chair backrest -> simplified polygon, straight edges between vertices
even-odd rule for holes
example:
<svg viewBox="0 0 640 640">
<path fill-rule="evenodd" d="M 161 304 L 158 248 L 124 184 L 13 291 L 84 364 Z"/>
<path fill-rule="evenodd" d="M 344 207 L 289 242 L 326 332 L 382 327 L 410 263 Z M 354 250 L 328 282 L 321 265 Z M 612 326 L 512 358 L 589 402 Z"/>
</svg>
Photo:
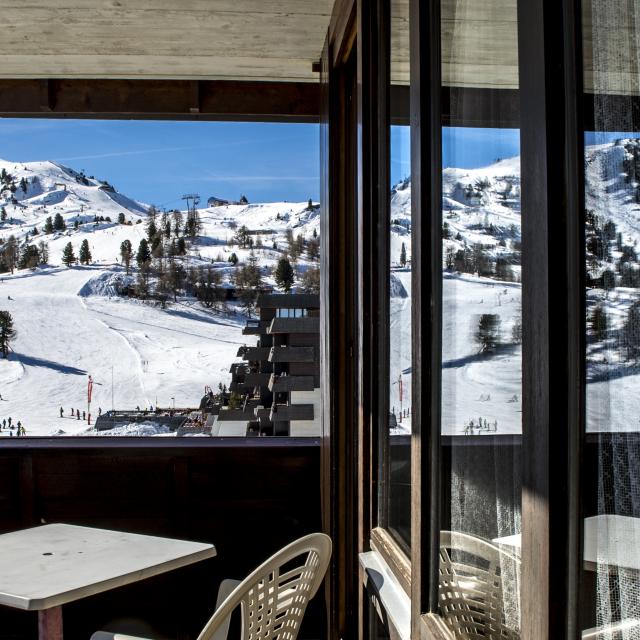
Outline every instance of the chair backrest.
<svg viewBox="0 0 640 640">
<path fill-rule="evenodd" d="M 242 609 L 242 640 L 296 640 L 308 602 L 316 593 L 325 575 L 331 555 L 332 543 L 329 537 L 320 533 L 308 535 L 286 546 L 261 565 L 236 587 L 216 611 L 199 636 L 197 640 L 211 640 L 218 629 L 224 626 L 231 613 L 240 605 Z"/>
<path fill-rule="evenodd" d="M 520 563 L 519 558 L 480 538 L 462 533 L 442 531 L 440 545 L 439 607 L 442 615 L 457 637 L 466 640 L 517 640 L 520 636 L 519 630 L 520 624 L 519 607 Z"/>
</svg>

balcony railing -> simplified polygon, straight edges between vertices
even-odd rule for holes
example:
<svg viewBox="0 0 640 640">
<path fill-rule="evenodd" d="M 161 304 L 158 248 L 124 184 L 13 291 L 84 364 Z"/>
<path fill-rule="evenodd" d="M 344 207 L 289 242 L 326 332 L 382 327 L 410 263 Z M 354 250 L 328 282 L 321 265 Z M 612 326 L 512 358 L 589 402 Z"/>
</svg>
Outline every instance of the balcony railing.
<svg viewBox="0 0 640 640">
<path fill-rule="evenodd" d="M 314 420 L 314 406 L 311 404 L 295 404 L 291 405 L 275 404 L 271 407 L 270 418 L 272 422 L 299 420 Z"/>
<path fill-rule="evenodd" d="M 310 363 L 314 362 L 316 358 L 313 347 L 276 346 L 270 348 L 270 351 L 268 357 L 269 362 L 278 363 Z"/>
<path fill-rule="evenodd" d="M 271 348 L 269 347 L 246 347 L 240 357 L 247 361 L 266 361 L 268 360 Z"/>
<path fill-rule="evenodd" d="M 286 318 L 280 317 L 272 320 L 269 326 L 268 332 L 272 334 L 319 334 L 320 326 L 319 317 Z"/>
<path fill-rule="evenodd" d="M 275 392 L 308 391 L 313 391 L 315 387 L 314 376 L 277 375 L 272 373 L 267 384 L 270 391 Z"/>
</svg>

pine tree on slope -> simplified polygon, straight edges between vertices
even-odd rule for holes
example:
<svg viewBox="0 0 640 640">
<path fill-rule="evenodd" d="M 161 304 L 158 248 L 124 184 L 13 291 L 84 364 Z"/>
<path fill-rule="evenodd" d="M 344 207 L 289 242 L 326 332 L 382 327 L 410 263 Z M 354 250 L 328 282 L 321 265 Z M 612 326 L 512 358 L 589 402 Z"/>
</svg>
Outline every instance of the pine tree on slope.
<svg viewBox="0 0 640 640">
<path fill-rule="evenodd" d="M 92 258 L 91 252 L 89 246 L 88 240 L 84 239 L 81 244 L 79 255 L 79 260 L 81 264 L 87 265 L 91 262 Z"/>
<path fill-rule="evenodd" d="M 71 242 L 68 242 L 63 251 L 62 261 L 68 268 L 76 262 L 76 257 L 74 253 L 73 247 Z"/>
<path fill-rule="evenodd" d="M 281 289 L 287 293 L 289 293 L 294 282 L 294 274 L 293 269 L 289 260 L 285 258 L 281 258 L 278 262 L 274 275 L 275 282 Z"/>
<path fill-rule="evenodd" d="M 0 350 L 5 360 L 8 356 L 9 346 L 10 341 L 15 338 L 16 332 L 10 312 L 6 311 L 0 311 Z"/>
</svg>

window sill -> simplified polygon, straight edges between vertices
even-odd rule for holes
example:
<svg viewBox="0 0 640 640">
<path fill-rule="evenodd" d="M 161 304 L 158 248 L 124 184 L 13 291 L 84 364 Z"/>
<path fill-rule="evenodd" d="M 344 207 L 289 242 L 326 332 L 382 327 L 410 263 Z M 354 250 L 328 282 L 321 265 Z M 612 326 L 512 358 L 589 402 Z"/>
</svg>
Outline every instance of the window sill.
<svg viewBox="0 0 640 640">
<path fill-rule="evenodd" d="M 359 554 L 359 561 L 363 571 L 363 579 L 365 587 L 370 589 L 375 595 L 386 614 L 388 621 L 392 625 L 400 640 L 411 640 L 411 601 L 399 582 L 380 554 L 374 551 Z"/>
</svg>

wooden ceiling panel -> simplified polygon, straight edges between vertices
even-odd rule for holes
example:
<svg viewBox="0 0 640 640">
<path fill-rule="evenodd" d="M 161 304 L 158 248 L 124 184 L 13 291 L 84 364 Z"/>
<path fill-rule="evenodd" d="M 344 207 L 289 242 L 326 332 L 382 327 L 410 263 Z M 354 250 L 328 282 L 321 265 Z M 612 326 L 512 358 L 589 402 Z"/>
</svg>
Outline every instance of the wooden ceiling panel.
<svg viewBox="0 0 640 640">
<path fill-rule="evenodd" d="M 317 82 L 318 78 L 311 65 L 319 59 L 329 23 L 333 0 L 160 0 L 39 0 L 35 1 L 0 0 L 0 56 L 3 61 L 0 78 L 58 78 L 62 77 L 156 79 L 188 78 L 193 79 L 255 79 Z"/>
</svg>

